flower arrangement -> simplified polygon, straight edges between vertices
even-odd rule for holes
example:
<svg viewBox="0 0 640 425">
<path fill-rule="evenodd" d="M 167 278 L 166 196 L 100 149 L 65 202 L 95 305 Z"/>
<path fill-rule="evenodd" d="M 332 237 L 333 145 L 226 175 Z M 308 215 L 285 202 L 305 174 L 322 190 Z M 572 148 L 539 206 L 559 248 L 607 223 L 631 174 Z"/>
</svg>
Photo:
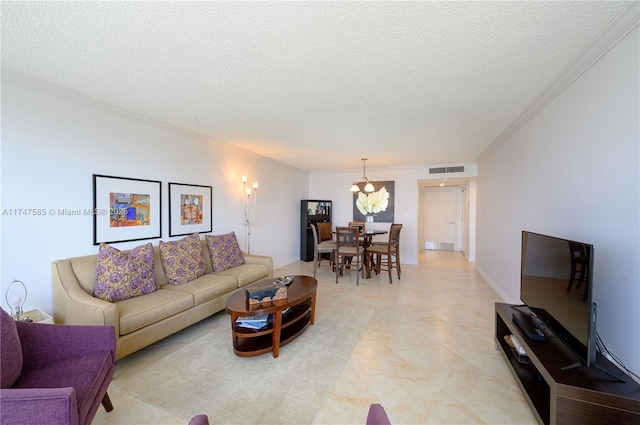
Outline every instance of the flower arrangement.
<svg viewBox="0 0 640 425">
<path fill-rule="evenodd" d="M 368 214 L 376 214 L 382 211 L 385 211 L 388 205 L 389 193 L 384 186 L 378 192 L 372 192 L 367 195 L 362 192 L 359 192 L 356 202 L 356 206 L 361 213 L 366 216 Z"/>
</svg>

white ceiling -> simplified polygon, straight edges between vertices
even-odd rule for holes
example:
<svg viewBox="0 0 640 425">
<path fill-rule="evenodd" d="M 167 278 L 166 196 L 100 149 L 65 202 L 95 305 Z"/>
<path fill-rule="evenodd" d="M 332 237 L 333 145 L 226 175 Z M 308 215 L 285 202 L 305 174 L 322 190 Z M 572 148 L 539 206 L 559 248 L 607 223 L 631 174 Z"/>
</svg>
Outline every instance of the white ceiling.
<svg viewBox="0 0 640 425">
<path fill-rule="evenodd" d="M 367 168 L 459 163 L 474 161 L 630 3 L 618 1 L 430 2 L 177 2 L 2 2 L 2 69 L 22 73 L 131 112 L 246 149 L 308 171 L 361 169 L 363 157 L 368 157 Z"/>
</svg>

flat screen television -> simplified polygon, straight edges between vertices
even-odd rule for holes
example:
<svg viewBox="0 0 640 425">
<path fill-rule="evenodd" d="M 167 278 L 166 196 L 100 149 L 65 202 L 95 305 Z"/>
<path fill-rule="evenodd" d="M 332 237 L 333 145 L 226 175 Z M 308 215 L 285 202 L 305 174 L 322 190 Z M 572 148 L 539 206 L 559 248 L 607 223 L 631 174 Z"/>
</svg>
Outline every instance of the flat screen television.
<svg viewBox="0 0 640 425">
<path fill-rule="evenodd" d="M 532 312 L 531 320 L 538 324 L 542 322 L 554 335 L 565 343 L 582 362 L 570 366 L 578 366 L 582 363 L 590 367 L 595 366 L 596 354 L 596 305 L 592 302 L 593 254 L 593 246 L 589 244 L 526 231 L 522 231 L 521 270 L 521 300 Z"/>
</svg>

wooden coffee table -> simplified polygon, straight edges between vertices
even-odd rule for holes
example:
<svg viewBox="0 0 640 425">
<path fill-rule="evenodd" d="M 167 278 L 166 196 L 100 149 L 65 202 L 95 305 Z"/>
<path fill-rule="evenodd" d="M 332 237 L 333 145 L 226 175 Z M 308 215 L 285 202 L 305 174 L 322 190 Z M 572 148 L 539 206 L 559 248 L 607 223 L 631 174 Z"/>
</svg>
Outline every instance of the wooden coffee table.
<svg viewBox="0 0 640 425">
<path fill-rule="evenodd" d="M 314 324 L 317 283 L 315 278 L 308 276 L 294 276 L 293 280 L 288 286 L 287 299 L 278 300 L 260 304 L 249 306 L 246 289 L 255 286 L 263 286 L 274 281 L 275 279 L 266 279 L 248 286 L 232 295 L 226 302 L 226 312 L 230 315 L 234 353 L 242 357 L 250 357 L 272 352 L 274 359 L 278 357 L 280 347 L 294 340 L 306 330 L 308 326 Z M 266 327 L 256 330 L 238 326 L 236 322 L 237 317 L 256 316 L 272 315 L 273 319 Z"/>
</svg>

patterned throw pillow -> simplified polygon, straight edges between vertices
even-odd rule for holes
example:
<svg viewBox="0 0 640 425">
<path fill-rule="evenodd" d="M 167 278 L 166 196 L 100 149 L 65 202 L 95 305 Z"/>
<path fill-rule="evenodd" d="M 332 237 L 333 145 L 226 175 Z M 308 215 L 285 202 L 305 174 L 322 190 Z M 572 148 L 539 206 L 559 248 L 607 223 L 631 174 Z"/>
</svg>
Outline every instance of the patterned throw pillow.
<svg viewBox="0 0 640 425">
<path fill-rule="evenodd" d="M 189 282 L 204 275 L 206 271 L 206 267 L 199 236 L 199 233 L 195 233 L 180 240 L 167 242 L 159 241 L 159 247 L 162 263 L 168 282 L 174 285 L 178 285 Z"/>
<path fill-rule="evenodd" d="M 212 267 L 213 272 L 219 272 L 244 264 L 245 262 L 234 232 L 223 235 L 205 235 L 205 239 L 208 247 L 211 259 Z"/>
<path fill-rule="evenodd" d="M 100 245 L 97 263 L 94 296 L 106 301 L 113 302 L 135 297 L 151 293 L 158 289 L 154 269 L 154 251 L 151 243 L 146 244 L 135 248 L 128 253 L 124 253 L 103 243 Z"/>
</svg>

